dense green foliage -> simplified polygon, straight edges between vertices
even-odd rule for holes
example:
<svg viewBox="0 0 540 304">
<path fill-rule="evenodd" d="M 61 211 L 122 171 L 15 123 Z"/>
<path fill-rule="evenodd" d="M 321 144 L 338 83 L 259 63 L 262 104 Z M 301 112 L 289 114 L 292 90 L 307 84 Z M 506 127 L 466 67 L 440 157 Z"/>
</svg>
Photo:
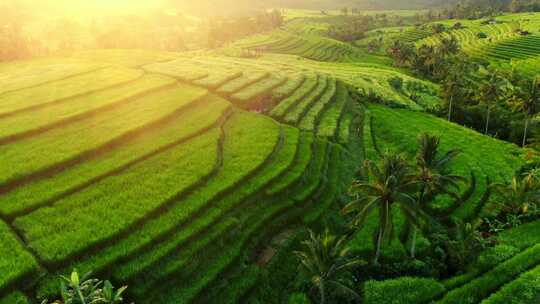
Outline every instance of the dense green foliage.
<svg viewBox="0 0 540 304">
<path fill-rule="evenodd" d="M 409 304 L 410 303 L 426 303 L 444 293 L 445 289 L 440 283 L 432 279 L 405 277 L 397 279 L 382 281 L 369 281 L 365 283 L 364 288 L 365 292 L 364 299 L 364 303 L 370 304 L 375 303 Z"/>
</svg>

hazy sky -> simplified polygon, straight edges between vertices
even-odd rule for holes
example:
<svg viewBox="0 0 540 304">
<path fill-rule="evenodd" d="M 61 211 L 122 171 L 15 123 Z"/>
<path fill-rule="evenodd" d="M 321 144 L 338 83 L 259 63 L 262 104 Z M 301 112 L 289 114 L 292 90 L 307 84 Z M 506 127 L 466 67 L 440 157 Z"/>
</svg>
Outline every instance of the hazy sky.
<svg viewBox="0 0 540 304">
<path fill-rule="evenodd" d="M 158 9 L 165 10 L 175 9 L 188 14 L 205 15 L 226 15 L 232 11 L 244 11 L 250 9 L 262 8 L 264 3 L 269 3 L 274 0 L 0 0 L 0 2 L 15 3 L 19 7 L 24 7 L 27 12 L 35 13 L 41 16 L 49 14 L 49 17 L 58 16 L 84 17 L 93 15 L 94 16 L 116 14 L 126 14 L 146 12 Z"/>
</svg>

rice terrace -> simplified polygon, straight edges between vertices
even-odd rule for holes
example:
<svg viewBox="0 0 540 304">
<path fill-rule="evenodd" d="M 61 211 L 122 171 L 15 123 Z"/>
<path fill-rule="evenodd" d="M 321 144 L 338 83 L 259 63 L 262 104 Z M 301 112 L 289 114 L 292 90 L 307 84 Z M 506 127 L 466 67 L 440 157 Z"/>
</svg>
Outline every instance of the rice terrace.
<svg viewBox="0 0 540 304">
<path fill-rule="evenodd" d="M 0 304 L 180 304 L 185 303 L 310 304 L 356 303 L 377 304 L 540 304 L 540 0 L 260 0 L 221 0 L 217 1 L 149 0 L 0 0 Z"/>
</svg>

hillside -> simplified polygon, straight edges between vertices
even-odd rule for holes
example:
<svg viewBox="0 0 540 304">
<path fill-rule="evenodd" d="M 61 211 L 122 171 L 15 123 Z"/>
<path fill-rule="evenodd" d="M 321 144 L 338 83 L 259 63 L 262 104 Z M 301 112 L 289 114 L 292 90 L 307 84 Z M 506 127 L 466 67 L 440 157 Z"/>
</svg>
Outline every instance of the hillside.
<svg viewBox="0 0 540 304">
<path fill-rule="evenodd" d="M 358 160 L 362 135 L 354 132 L 359 121 L 355 114 L 348 85 L 330 76 L 294 71 L 294 67 L 273 66 L 274 72 L 263 64 L 271 60 L 235 60 L 226 57 L 178 58 L 164 63 L 150 63 L 165 55 L 124 51 L 118 58 L 130 58 L 131 63 L 107 62 L 102 58 L 111 58 L 111 52 L 88 53 L 73 57 L 73 64 L 62 71 L 55 71 L 55 60 L 19 63 L 28 66 L 26 73 L 16 76 L 17 65 L 2 65 L 3 76 L 10 75 L 11 87 L 2 92 L 3 105 L 2 119 L 5 126 L 2 133 L 3 165 L 1 212 L 5 225 L 3 239 L 11 244 L 3 260 L 15 267 L 2 278 L 2 291 L 7 291 L 39 273 L 48 273 L 38 284 L 39 295 L 47 294 L 56 273 L 64 273 L 75 267 L 80 270 L 113 275 L 117 282 L 129 282 L 131 295 L 142 303 L 178 303 L 173 299 L 193 299 L 210 285 L 220 285 L 219 275 L 225 275 L 231 264 L 246 263 L 242 251 L 254 246 L 270 233 L 285 229 L 277 223 L 290 223 L 295 217 L 308 223 L 319 217 L 350 180 L 350 174 L 345 174 Z M 188 285 L 175 284 L 194 270 L 184 263 L 195 256 L 204 268 L 199 267 Z M 240 110 L 261 108 L 275 103 L 279 105 L 268 113 L 278 121 Z M 38 100 L 22 99 L 53 87 L 55 94 Z M 37 79 L 27 78 L 36 69 L 53 70 Z M 488 166 L 497 166 L 497 159 L 485 158 L 480 161 Z M 233 237 L 234 243 L 215 242 L 216 238 Z M 457 137 L 477 136 L 457 129 Z M 108 84 L 96 74 L 106 70 Z M 22 247 L 17 241 L 17 234 L 25 241 Z M 404 131 L 414 138 L 417 131 Z M 148 267 L 152 268 L 152 278 L 147 276 Z M 387 126 L 377 113 L 376 120 Z M 209 93 L 208 88 L 226 98 Z M 194 152 L 204 150 L 206 157 Z M 150 73 L 142 76 L 142 69 Z"/>
<path fill-rule="evenodd" d="M 396 0 L 382 0 L 378 1 L 372 0 L 339 0 L 335 1 L 321 0 L 287 0 L 285 1 L 276 1 L 277 4 L 281 3 L 282 6 L 290 8 L 296 8 L 311 9 L 315 10 L 319 9 L 332 10 L 338 9 L 343 7 L 356 8 L 370 10 L 400 10 L 423 9 L 445 5 L 450 5 L 449 1 L 433 0 L 421 0 L 405 1 L 407 2 Z"/>
</svg>

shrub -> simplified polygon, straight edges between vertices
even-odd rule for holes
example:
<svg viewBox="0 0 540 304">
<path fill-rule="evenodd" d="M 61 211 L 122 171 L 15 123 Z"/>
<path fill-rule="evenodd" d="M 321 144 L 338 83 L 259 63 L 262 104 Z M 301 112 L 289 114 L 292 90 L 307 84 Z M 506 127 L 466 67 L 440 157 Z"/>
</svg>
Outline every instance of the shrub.
<svg viewBox="0 0 540 304">
<path fill-rule="evenodd" d="M 17 291 L 0 298 L 0 304 L 28 304 L 30 303 L 26 296 L 22 293 Z"/>
<path fill-rule="evenodd" d="M 479 32 L 477 35 L 477 38 L 484 39 L 486 39 L 488 37 L 487 34 L 483 32 Z"/>
<path fill-rule="evenodd" d="M 403 79 L 400 77 L 396 76 L 388 79 L 389 84 L 395 89 L 399 91 L 402 90 L 403 86 Z"/>
<path fill-rule="evenodd" d="M 488 298 L 482 301 L 483 304 L 510 304 L 531 303 L 535 303 L 538 301 L 540 293 L 540 266 L 538 266 L 530 271 L 523 274 L 515 280 L 505 285 L 497 292 L 493 294 Z"/>
<path fill-rule="evenodd" d="M 485 251 L 479 256 L 475 265 L 478 269 L 483 272 L 491 269 L 497 265 L 505 261 L 518 253 L 519 253 L 519 249 L 513 246 L 502 244 L 504 245 L 498 245 L 494 247 L 490 248 Z"/>
<path fill-rule="evenodd" d="M 495 267 L 484 275 L 473 280 L 469 283 L 460 288 L 452 290 L 439 302 L 442 304 L 451 304 L 477 303 L 486 297 L 506 283 L 533 266 L 537 265 L 540 261 L 540 245 L 539 243 Z"/>
<path fill-rule="evenodd" d="M 444 25 L 442 24 L 433 24 L 431 27 L 432 31 L 436 34 L 439 34 L 445 31 L 446 29 Z"/>
<path fill-rule="evenodd" d="M 458 29 L 462 29 L 463 27 L 462 23 L 459 22 L 455 23 L 452 27 L 452 29 L 456 30 Z"/>
<path fill-rule="evenodd" d="M 374 280 L 366 282 L 364 286 L 364 304 L 412 304 L 425 303 L 439 296 L 445 292 L 445 289 L 443 285 L 433 279 L 406 277 L 382 281 L 374 281 Z"/>
</svg>

